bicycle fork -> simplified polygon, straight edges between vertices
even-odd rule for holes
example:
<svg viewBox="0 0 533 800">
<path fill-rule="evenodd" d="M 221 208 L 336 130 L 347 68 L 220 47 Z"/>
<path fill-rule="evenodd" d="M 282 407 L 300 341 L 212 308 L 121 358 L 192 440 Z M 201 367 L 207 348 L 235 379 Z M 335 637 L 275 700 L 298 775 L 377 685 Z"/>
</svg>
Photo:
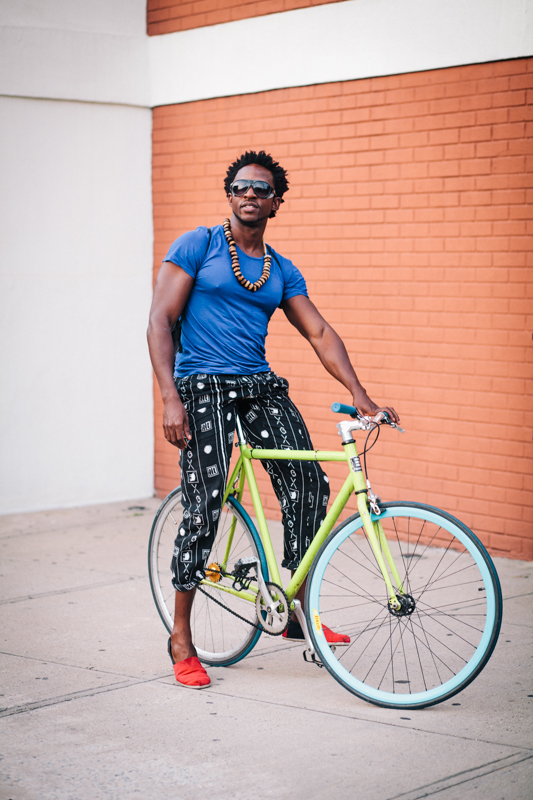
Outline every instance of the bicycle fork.
<svg viewBox="0 0 533 800">
<path fill-rule="evenodd" d="M 396 611 L 402 607 L 397 595 L 398 591 L 402 596 L 405 591 L 387 540 L 380 521 L 372 521 L 368 506 L 368 490 L 365 484 L 362 469 L 354 441 L 349 442 L 343 442 L 351 470 L 354 489 L 356 495 L 358 508 L 367 536 L 385 583 L 389 597 L 389 606 Z M 396 585 L 396 590 L 393 584 L 393 579 Z"/>
</svg>

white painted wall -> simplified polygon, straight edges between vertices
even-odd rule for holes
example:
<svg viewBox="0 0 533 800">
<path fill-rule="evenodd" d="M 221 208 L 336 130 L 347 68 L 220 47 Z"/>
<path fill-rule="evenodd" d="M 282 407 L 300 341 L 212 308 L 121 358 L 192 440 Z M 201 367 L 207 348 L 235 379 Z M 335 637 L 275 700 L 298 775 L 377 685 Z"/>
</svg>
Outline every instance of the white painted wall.
<svg viewBox="0 0 533 800">
<path fill-rule="evenodd" d="M 148 106 L 145 0 L 4 0 L 0 5 L 0 180 L 1 203 L 0 224 L 0 513 L 146 496 L 153 492 L 153 410 L 151 372 L 144 335 L 151 293 L 152 242 L 151 175 L 151 112 Z M 89 102 L 31 99 L 42 97 Z"/>
<path fill-rule="evenodd" d="M 2 456 L 0 460 L 1 512 L 81 504 L 148 495 L 153 491 L 153 419 L 151 371 L 144 337 L 151 291 L 152 236 L 151 219 L 151 114 L 148 109 L 0 97 L 0 181 L 3 197 L 0 219 L 0 339 L 2 343 L 0 405 Z"/>
<path fill-rule="evenodd" d="M 152 105 L 161 105 L 289 87 L 412 72 L 533 55 L 533 6 L 531 0 L 348 0 L 334 3 L 149 38 Z M 260 55 L 253 48 L 257 42 L 262 49 Z"/>
<path fill-rule="evenodd" d="M 0 4 L 0 24 L 14 26 L 77 31 L 83 30 L 98 33 L 115 34 L 121 36 L 144 36 L 146 32 L 146 0 L 3 0 Z"/>
<path fill-rule="evenodd" d="M 145 0 L 3 0 L 0 4 L 0 94 L 29 97 L 67 99 L 154 106 L 282 88 L 449 67 L 533 55 L 533 0 L 349 0 L 153 37 L 145 36 Z M 260 56 L 247 49 L 245 57 L 232 55 L 232 46 L 239 42 L 264 43 L 267 55 Z"/>
<path fill-rule="evenodd" d="M 80 100 L 150 106 L 146 24 L 146 0 L 0 0 L 0 94 L 24 97 Z"/>
</svg>

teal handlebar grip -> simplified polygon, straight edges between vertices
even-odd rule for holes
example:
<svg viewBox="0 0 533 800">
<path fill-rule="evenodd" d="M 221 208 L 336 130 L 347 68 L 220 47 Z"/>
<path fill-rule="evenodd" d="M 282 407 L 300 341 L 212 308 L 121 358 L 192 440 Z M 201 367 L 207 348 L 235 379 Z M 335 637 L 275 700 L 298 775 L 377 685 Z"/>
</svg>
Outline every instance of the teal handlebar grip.
<svg viewBox="0 0 533 800">
<path fill-rule="evenodd" d="M 357 410 L 355 407 L 337 402 L 334 402 L 331 406 L 331 410 L 335 413 L 345 414 L 355 418 L 358 414 Z"/>
</svg>

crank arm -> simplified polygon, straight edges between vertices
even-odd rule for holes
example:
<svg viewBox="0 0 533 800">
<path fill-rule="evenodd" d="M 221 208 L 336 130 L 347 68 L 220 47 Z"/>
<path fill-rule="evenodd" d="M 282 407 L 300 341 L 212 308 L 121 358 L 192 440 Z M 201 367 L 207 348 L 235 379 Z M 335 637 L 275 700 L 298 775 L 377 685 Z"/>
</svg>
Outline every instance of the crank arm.
<svg viewBox="0 0 533 800">
<path fill-rule="evenodd" d="M 296 599 L 293 601 L 294 605 L 294 610 L 303 632 L 307 646 L 307 650 L 304 653 L 304 659 L 307 660 L 305 657 L 307 651 L 313 660 L 316 653 L 310 637 L 306 619 L 299 600 Z"/>
<path fill-rule="evenodd" d="M 272 609 L 271 614 L 279 620 L 280 620 L 281 616 L 277 610 L 277 603 L 275 604 L 269 592 L 263 577 L 262 571 L 260 565 L 259 559 L 251 557 L 246 559 L 246 563 L 255 563 L 257 578 L 259 589 L 268 607 Z"/>
</svg>

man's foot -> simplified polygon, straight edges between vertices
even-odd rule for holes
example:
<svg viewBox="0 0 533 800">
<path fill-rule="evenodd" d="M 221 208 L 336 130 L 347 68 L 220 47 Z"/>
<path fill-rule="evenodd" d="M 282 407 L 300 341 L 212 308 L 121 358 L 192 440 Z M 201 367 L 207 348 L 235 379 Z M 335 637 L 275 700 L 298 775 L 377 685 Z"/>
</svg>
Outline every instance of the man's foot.
<svg viewBox="0 0 533 800">
<path fill-rule="evenodd" d="M 345 634 L 340 634 L 333 631 L 326 626 L 322 624 L 322 629 L 328 644 L 332 644 L 338 646 L 345 646 L 349 644 L 351 640 L 349 636 Z"/>
<path fill-rule="evenodd" d="M 197 652 L 190 637 L 184 637 L 179 635 L 179 633 L 173 633 L 170 638 L 169 654 L 174 663 L 177 663 L 187 658 L 197 657 Z"/>
<path fill-rule="evenodd" d="M 169 637 L 168 644 L 168 652 L 172 662 L 176 679 L 179 684 L 187 688 L 196 689 L 207 688 L 211 683 L 211 681 L 196 655 L 184 659 L 178 662 L 174 660 L 172 653 L 171 639 Z"/>
<path fill-rule="evenodd" d="M 288 641 L 301 642 L 305 641 L 304 633 L 298 621 L 291 619 L 288 626 L 287 630 L 282 634 L 282 638 Z M 323 624 L 322 629 L 324 633 L 327 643 L 336 646 L 345 646 L 351 643 L 350 637 L 344 634 L 340 634 L 336 633 Z"/>
</svg>

